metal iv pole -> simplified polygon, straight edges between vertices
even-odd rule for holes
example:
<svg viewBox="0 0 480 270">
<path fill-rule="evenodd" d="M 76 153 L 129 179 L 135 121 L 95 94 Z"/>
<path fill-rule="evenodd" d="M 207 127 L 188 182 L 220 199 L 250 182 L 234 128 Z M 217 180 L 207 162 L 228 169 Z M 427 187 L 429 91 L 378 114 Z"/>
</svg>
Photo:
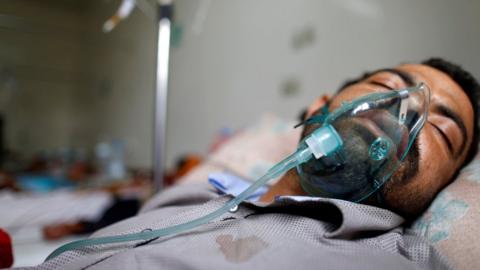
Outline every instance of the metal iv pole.
<svg viewBox="0 0 480 270">
<path fill-rule="evenodd" d="M 156 192 L 162 189 L 164 184 L 163 180 L 165 168 L 165 144 L 167 117 L 168 80 L 169 64 L 170 42 L 173 7 L 171 0 L 159 0 L 157 19 L 157 39 L 156 72 L 155 96 L 154 139 L 154 159 L 153 170 L 154 190 Z"/>
</svg>

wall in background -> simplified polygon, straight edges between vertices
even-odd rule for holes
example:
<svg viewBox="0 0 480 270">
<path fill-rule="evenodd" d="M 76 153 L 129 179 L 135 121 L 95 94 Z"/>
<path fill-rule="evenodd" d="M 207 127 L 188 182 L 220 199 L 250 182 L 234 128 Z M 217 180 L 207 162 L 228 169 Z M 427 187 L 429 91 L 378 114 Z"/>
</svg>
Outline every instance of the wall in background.
<svg viewBox="0 0 480 270">
<path fill-rule="evenodd" d="M 21 153 L 27 155 L 46 149 L 55 149 L 67 146 L 72 143 L 73 93 L 79 90 L 81 83 L 79 79 L 80 72 L 79 68 L 81 45 L 80 38 L 81 28 L 79 23 L 81 6 L 71 2 L 64 2 L 52 5 L 52 1 L 18 1 L 0 1 L 0 73 L 8 77 L 2 76 L 0 94 L 3 99 L 1 109 L 5 117 L 6 132 L 5 141 L 9 148 Z M 8 87 L 4 84 L 5 80 L 13 80 L 13 84 Z"/>
<path fill-rule="evenodd" d="M 176 0 L 176 41 L 172 50 L 167 135 L 167 163 L 170 167 L 179 155 L 189 152 L 205 153 L 214 134 L 223 127 L 240 128 L 254 122 L 263 112 L 271 112 L 293 120 L 304 107 L 320 94 L 333 92 L 344 79 L 356 76 L 363 71 L 409 61 L 417 61 L 430 56 L 442 56 L 460 63 L 480 78 L 480 58 L 477 51 L 480 46 L 480 2 L 473 0 L 449 1 L 445 0 L 393 1 L 369 0 L 310 0 L 286 1 L 266 0 L 260 1 Z M 99 140 L 121 139 L 127 144 L 127 164 L 137 167 L 151 167 L 155 49 L 154 21 L 137 9 L 127 21 L 123 22 L 109 35 L 100 32 L 102 23 L 118 6 L 119 0 L 88 1 L 64 0 L 16 0 L 0 2 L 0 67 L 9 66 L 18 79 L 17 96 L 6 111 L 13 120 L 7 123 L 7 141 L 17 149 L 31 153 L 42 149 L 68 146 L 92 148 Z M 16 16 L 13 20 L 4 14 Z"/>
<path fill-rule="evenodd" d="M 274 0 L 214 1 L 202 0 L 198 1 L 178 0 L 176 4 L 176 20 L 183 30 L 182 43 L 172 51 L 170 90 L 168 115 L 167 158 L 170 165 L 177 155 L 187 152 L 205 153 L 214 134 L 222 127 L 239 128 L 255 121 L 264 111 L 272 112 L 286 118 L 293 119 L 316 97 L 324 93 L 332 93 L 344 79 L 359 75 L 363 71 L 410 61 L 418 61 L 431 56 L 441 56 L 462 64 L 480 79 L 480 57 L 478 51 L 480 47 L 480 2 L 473 0 L 450 1 L 446 0 L 391 1 L 373 0 L 314 0 L 280 1 Z"/>
<path fill-rule="evenodd" d="M 84 72 L 84 79 L 88 85 L 84 90 L 77 93 L 76 103 L 77 125 L 74 141 L 90 145 L 100 141 L 120 140 L 124 142 L 126 147 L 126 161 L 129 166 L 145 168 L 151 167 L 152 162 L 154 90 L 155 76 L 155 50 L 156 34 L 154 18 L 147 17 L 137 8 L 126 21 L 121 23 L 111 32 L 106 34 L 101 31 L 104 21 L 114 13 L 119 5 L 119 1 L 102 2 L 92 1 L 89 5 L 85 14 L 86 34 L 82 37 L 83 47 L 81 68 Z"/>
<path fill-rule="evenodd" d="M 121 1 L 47 0 L 43 1 L 19 0 L 17 1 L 0 1 L 0 83 L 4 68 L 15 78 L 16 86 L 13 95 L 9 95 L 8 106 L 0 106 L 0 110 L 5 113 L 6 123 L 6 146 L 23 156 L 29 156 L 40 151 L 55 151 L 69 147 L 84 149 L 91 153 L 98 142 L 118 139 L 126 144 L 126 163 L 132 167 L 149 168 L 152 162 L 154 74 L 155 62 L 155 21 L 136 9 L 125 23 L 120 23 L 113 32 L 106 34 L 101 31 L 103 22 L 116 11 Z M 5 96 L 0 88 L 0 99 Z"/>
</svg>

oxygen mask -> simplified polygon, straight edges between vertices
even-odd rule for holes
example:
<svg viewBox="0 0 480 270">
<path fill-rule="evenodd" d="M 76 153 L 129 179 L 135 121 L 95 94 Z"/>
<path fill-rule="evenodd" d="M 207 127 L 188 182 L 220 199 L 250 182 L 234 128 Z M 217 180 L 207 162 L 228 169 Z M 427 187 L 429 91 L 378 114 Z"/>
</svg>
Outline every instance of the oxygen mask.
<svg viewBox="0 0 480 270">
<path fill-rule="evenodd" d="M 335 151 L 324 157 L 312 159 L 297 166 L 300 177 L 301 186 L 310 195 L 348 200 L 357 202 L 366 198 L 381 187 L 393 174 L 405 158 L 427 118 L 430 96 L 430 92 L 427 86 L 422 83 L 410 88 L 370 94 L 349 102 L 345 102 L 337 109 L 331 112 L 324 109 L 322 113 L 315 115 L 305 121 L 307 132 L 305 138 L 299 145 L 299 149 L 303 149 L 308 146 L 311 137 L 320 127 L 332 126 L 344 144 Z"/>
</svg>

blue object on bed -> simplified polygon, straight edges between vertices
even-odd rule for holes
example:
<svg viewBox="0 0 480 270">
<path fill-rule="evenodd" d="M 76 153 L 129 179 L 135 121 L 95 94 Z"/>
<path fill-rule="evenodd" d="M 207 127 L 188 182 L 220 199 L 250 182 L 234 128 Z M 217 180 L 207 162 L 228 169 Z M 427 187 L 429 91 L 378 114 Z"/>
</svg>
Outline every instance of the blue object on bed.
<svg viewBox="0 0 480 270">
<path fill-rule="evenodd" d="M 49 175 L 43 174 L 22 174 L 16 176 L 18 186 L 22 189 L 27 191 L 38 192 L 47 192 L 56 189 L 61 188 L 65 188 L 74 187 L 73 183 L 68 180 L 69 179 L 54 177 Z"/>
</svg>

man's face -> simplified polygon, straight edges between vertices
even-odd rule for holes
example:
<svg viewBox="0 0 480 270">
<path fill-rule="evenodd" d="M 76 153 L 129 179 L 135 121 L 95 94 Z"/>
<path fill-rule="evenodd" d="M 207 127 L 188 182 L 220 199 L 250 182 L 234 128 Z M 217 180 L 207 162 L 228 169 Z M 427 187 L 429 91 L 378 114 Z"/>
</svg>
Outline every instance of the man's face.
<svg viewBox="0 0 480 270">
<path fill-rule="evenodd" d="M 473 133 L 473 108 L 467 96 L 458 84 L 441 71 L 422 65 L 409 64 L 400 66 L 392 70 L 380 71 L 361 81 L 344 89 L 331 99 L 330 110 L 338 108 L 343 101 L 349 101 L 370 93 L 408 87 L 411 83 L 416 84 L 423 81 L 431 90 L 431 98 L 428 119 L 417 138 L 416 147 L 409 154 L 404 162 L 384 186 L 381 191 L 385 199 L 386 207 L 405 216 L 415 216 L 425 209 L 435 196 L 453 177 L 464 162 L 471 144 Z M 318 104 L 313 104 L 308 110 L 310 114 L 318 109 Z"/>
</svg>

